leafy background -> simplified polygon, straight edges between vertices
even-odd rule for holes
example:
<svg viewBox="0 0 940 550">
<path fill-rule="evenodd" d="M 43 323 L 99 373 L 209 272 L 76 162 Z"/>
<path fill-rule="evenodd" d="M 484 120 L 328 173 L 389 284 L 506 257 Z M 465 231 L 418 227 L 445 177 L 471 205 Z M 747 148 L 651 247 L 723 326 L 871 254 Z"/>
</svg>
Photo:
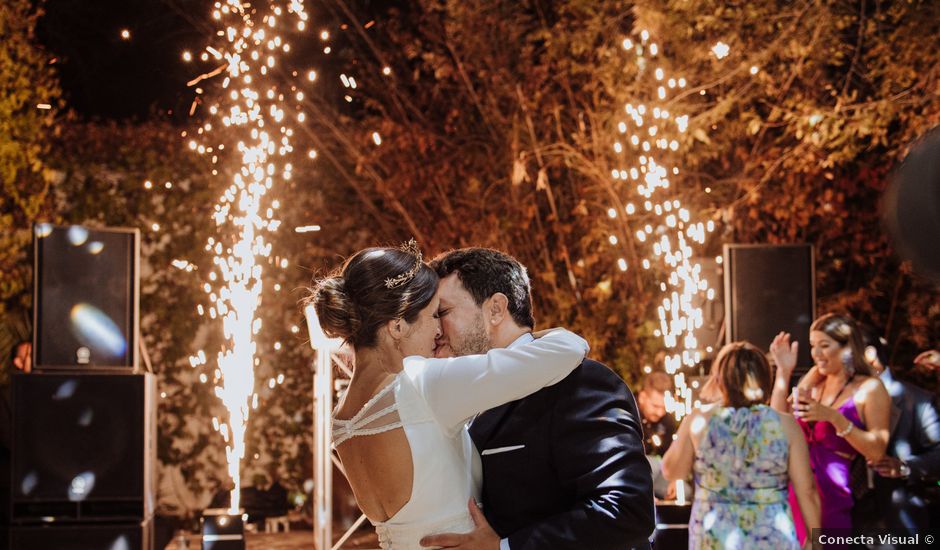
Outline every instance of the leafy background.
<svg viewBox="0 0 940 550">
<path fill-rule="evenodd" d="M 893 171 L 913 140 L 940 123 L 940 71 L 935 56 L 940 4 L 931 1 L 883 2 L 766 1 L 729 4 L 725 2 L 429 1 L 373 3 L 321 0 L 314 11 L 324 27 L 336 30 L 332 57 L 310 54 L 320 74 L 304 105 L 309 121 L 296 138 L 298 151 L 317 150 L 318 158 L 297 160 L 293 179 L 277 190 L 284 227 L 274 239 L 276 257 L 290 260 L 287 268 L 267 268 L 258 370 L 259 409 L 252 414 L 245 478 L 279 479 L 296 492 L 311 475 L 311 354 L 299 305 L 311 280 L 361 247 L 418 238 L 428 256 L 457 246 L 480 245 L 509 250 L 531 269 L 539 324 L 570 326 L 590 339 L 594 354 L 634 383 L 662 345 L 653 334 L 659 272 L 638 268 L 645 253 L 631 235 L 651 220 L 640 213 L 610 219 L 607 210 L 637 200 L 636 191 L 610 178 L 610 170 L 632 160 L 612 151 L 624 103 L 652 98 L 658 83 L 619 44 L 647 28 L 661 49 L 656 65 L 689 81 L 687 92 L 672 97 L 668 108 L 691 115 L 674 162 L 684 170 L 671 190 L 700 220 L 713 220 L 719 228 L 700 251 L 703 258 L 719 255 L 723 243 L 811 243 L 816 247 L 818 311 L 844 311 L 884 329 L 899 375 L 937 391 L 936 376 L 909 366 L 916 352 L 940 344 L 940 302 L 937 289 L 897 259 L 880 224 L 879 201 Z M 194 314 L 209 259 L 202 248 L 214 230 L 208 213 L 224 185 L 202 158 L 188 152 L 181 134 L 197 124 L 155 110 L 147 118 L 113 122 L 83 118 L 70 109 L 35 28 L 43 12 L 28 0 L 9 0 L 0 5 L 0 177 L 0 306 L 3 349 L 27 335 L 31 287 L 31 224 L 36 220 L 142 228 L 142 333 L 160 378 L 159 455 L 164 471 L 177 473 L 194 498 L 182 505 L 164 492 L 166 506 L 198 507 L 223 481 L 223 443 L 211 427 L 212 416 L 223 418 L 219 403 L 187 358 L 201 348 L 212 358 L 221 341 L 218 328 Z M 719 61 L 710 51 L 718 39 L 730 45 L 730 55 Z M 296 234 L 289 228 L 314 223 L 323 227 L 317 234 Z M 357 90 L 341 88 L 339 74 L 355 75 Z M 194 273 L 172 267 L 175 258 L 193 262 Z M 615 264 L 622 256 L 631 267 L 624 273 Z M 280 373 L 284 383 L 267 386 Z"/>
</svg>

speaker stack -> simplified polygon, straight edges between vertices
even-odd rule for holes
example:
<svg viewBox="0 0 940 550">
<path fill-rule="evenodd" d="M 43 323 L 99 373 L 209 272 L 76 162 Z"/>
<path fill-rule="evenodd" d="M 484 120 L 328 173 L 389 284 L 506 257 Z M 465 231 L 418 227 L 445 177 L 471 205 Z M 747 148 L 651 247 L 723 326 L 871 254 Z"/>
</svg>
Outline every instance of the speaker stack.
<svg viewBox="0 0 940 550">
<path fill-rule="evenodd" d="M 138 372 L 139 232 L 135 229 L 106 229 L 38 224 L 35 229 L 33 373 L 14 375 L 12 386 L 13 433 L 8 547 L 12 550 L 69 549 L 96 550 L 152 550 L 156 450 L 155 383 L 152 375 Z"/>
<path fill-rule="evenodd" d="M 810 348 L 808 344 L 809 328 L 815 318 L 815 276 L 813 247 L 807 244 L 762 245 L 728 244 L 724 246 L 724 277 L 725 325 L 728 342 L 746 340 L 767 352 L 774 337 L 781 331 L 789 332 L 792 338 L 799 341 L 798 362 L 791 382 L 798 380 L 811 366 Z"/>
</svg>

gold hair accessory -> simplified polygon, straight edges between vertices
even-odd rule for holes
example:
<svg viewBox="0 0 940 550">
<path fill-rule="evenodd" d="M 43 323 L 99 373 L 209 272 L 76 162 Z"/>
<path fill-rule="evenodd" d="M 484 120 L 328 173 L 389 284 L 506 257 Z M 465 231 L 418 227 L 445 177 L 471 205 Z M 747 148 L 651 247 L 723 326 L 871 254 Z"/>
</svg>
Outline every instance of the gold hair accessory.
<svg viewBox="0 0 940 550">
<path fill-rule="evenodd" d="M 417 242 L 412 237 L 406 244 L 402 245 L 399 249 L 404 252 L 414 255 L 416 259 L 414 266 L 407 272 L 401 274 L 393 278 L 389 278 L 385 280 L 385 286 L 390 289 L 404 285 L 414 277 L 422 265 L 422 254 Z"/>
</svg>

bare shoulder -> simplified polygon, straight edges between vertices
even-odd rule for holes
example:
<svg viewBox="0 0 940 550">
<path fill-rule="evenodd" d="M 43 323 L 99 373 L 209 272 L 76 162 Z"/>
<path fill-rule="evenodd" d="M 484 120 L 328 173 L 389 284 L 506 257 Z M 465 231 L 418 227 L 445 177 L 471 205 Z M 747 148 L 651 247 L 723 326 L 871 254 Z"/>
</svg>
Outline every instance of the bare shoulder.
<svg viewBox="0 0 940 550">
<path fill-rule="evenodd" d="M 857 391 L 860 397 L 864 398 L 869 396 L 876 397 L 888 397 L 887 391 L 884 386 L 880 378 L 869 376 L 860 376 L 861 379 L 858 384 Z"/>
<path fill-rule="evenodd" d="M 692 411 L 686 418 L 684 422 L 688 423 L 689 429 L 693 437 L 697 437 L 704 432 L 709 420 L 721 407 L 717 404 L 707 404 L 700 408 Z"/>
</svg>

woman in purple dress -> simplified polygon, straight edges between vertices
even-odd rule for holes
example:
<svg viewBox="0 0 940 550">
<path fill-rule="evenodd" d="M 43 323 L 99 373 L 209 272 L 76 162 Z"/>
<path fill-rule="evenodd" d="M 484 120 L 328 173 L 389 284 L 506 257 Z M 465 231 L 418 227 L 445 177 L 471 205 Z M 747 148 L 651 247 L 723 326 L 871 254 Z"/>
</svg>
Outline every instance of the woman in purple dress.
<svg viewBox="0 0 940 550">
<path fill-rule="evenodd" d="M 852 528 L 851 511 L 854 503 L 850 485 L 851 462 L 860 454 L 870 461 L 877 461 L 884 455 L 889 437 L 890 397 L 880 380 L 873 376 L 864 356 L 864 348 L 860 334 L 853 320 L 846 316 L 827 314 L 819 318 L 811 325 L 809 338 L 815 365 L 794 390 L 793 399 L 787 399 L 789 380 L 796 363 L 798 342 L 790 342 L 790 334 L 780 333 L 769 348 L 778 368 L 771 403 L 774 408 L 783 412 L 792 412 L 800 424 L 809 445 L 810 459 L 820 493 L 822 508 L 822 528 Z"/>
</svg>

